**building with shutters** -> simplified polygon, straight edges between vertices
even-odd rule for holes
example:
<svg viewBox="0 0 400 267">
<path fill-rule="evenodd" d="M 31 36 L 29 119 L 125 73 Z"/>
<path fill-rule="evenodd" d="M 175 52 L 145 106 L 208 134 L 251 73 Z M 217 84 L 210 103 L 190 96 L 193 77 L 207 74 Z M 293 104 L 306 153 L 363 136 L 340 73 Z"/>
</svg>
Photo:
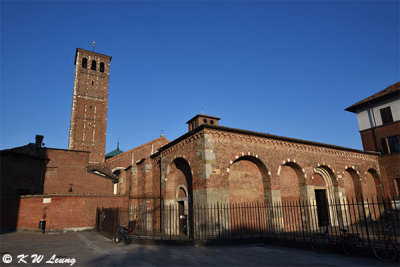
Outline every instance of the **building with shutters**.
<svg viewBox="0 0 400 267">
<path fill-rule="evenodd" d="M 391 195 L 400 195 L 400 81 L 358 102 L 347 108 L 346 111 L 356 113 L 364 151 L 375 151 L 380 153 L 379 162 L 381 174 L 387 181 L 389 191 Z"/>
</svg>

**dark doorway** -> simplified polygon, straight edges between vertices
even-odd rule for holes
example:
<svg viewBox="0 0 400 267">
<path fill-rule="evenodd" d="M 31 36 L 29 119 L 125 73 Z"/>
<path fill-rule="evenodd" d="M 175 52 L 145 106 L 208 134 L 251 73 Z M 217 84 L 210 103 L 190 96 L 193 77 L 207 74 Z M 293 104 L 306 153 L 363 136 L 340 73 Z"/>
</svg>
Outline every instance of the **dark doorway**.
<svg viewBox="0 0 400 267">
<path fill-rule="evenodd" d="M 176 168 L 184 174 L 186 182 L 187 190 L 187 199 L 186 214 L 184 214 L 185 218 L 186 228 L 186 232 L 188 236 L 192 239 L 194 238 L 194 224 L 193 203 L 193 189 L 192 176 L 190 167 L 188 163 L 185 159 L 181 158 L 176 158 L 174 161 Z"/>
<path fill-rule="evenodd" d="M 326 190 L 322 189 L 316 189 L 315 192 L 317 208 L 318 223 L 320 227 L 323 226 L 327 226 L 329 223 L 329 211 L 327 199 L 326 194 Z"/>
<path fill-rule="evenodd" d="M 184 201 L 178 201 L 178 206 L 179 224 L 179 233 L 182 235 L 187 235 L 187 219 L 185 213 L 184 205 Z"/>
</svg>

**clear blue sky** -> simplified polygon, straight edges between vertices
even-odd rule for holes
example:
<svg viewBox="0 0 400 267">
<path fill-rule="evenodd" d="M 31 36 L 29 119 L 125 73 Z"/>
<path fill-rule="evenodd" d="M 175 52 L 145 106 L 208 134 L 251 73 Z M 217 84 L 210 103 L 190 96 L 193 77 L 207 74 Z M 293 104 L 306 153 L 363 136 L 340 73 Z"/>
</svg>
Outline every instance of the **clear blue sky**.
<svg viewBox="0 0 400 267">
<path fill-rule="evenodd" d="M 117 2 L 73 1 L 69 2 L 1 1 L 1 149 L 24 145 L 34 141 L 35 134 L 42 134 L 47 147 L 67 148 L 73 89 L 75 47 L 90 49 L 90 42 L 96 40 L 96 52 L 112 55 L 107 132 L 107 153 L 115 148 L 119 138 L 121 150 L 127 150 L 158 137 L 162 128 L 166 137 L 172 140 L 187 132 L 186 121 L 203 110 L 206 114 L 222 117 L 221 125 L 355 148 L 362 148 L 355 114 L 344 111 L 346 107 L 400 80 L 399 75 L 399 1 L 125 1 Z"/>
</svg>

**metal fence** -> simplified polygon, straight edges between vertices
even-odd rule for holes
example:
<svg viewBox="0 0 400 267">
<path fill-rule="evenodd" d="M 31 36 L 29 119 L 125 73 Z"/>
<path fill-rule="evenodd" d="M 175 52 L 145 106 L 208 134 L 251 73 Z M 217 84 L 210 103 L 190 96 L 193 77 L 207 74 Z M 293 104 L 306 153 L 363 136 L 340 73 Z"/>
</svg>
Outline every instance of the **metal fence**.
<svg viewBox="0 0 400 267">
<path fill-rule="evenodd" d="M 140 205 L 136 207 L 132 207 L 128 210 L 116 208 L 97 208 L 97 230 L 110 238 L 115 234 L 118 222 L 122 222 L 135 228 L 134 233 L 141 239 L 168 240 L 205 240 L 262 239 L 278 239 L 308 242 L 315 233 L 324 231 L 328 226 L 331 237 L 340 238 L 341 233 L 340 229 L 345 229 L 350 233 L 358 234 L 364 241 L 365 246 L 372 247 L 375 241 L 385 239 L 385 229 L 388 224 L 393 227 L 395 240 L 400 241 L 400 200 L 392 199 L 344 199 L 328 201 L 324 204 L 307 201 L 293 201 L 266 203 L 233 203 L 209 205 L 196 205 L 191 209 L 181 205 L 161 205 L 155 200 L 152 205 Z"/>
</svg>

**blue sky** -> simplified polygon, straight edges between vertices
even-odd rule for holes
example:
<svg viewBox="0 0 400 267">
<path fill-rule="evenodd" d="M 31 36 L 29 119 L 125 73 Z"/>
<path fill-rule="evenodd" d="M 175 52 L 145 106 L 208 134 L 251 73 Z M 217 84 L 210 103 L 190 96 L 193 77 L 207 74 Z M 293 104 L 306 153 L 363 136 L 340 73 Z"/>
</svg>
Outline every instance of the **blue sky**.
<svg viewBox="0 0 400 267">
<path fill-rule="evenodd" d="M 355 148 L 362 148 L 355 114 L 344 111 L 346 107 L 400 80 L 399 75 L 400 50 L 399 41 L 399 1 L 120 1 L 73 1 L 69 2 L 53 1 L 1 1 L 1 65 L 0 150 L 33 142 L 35 134 L 44 134 L 46 147 L 67 148 L 73 89 L 75 47 L 90 49 L 90 41 L 96 41 L 96 52 L 112 55 L 107 132 L 107 153 L 115 148 L 119 138 L 121 150 L 127 150 L 158 137 L 163 129 L 166 137 L 172 140 L 187 132 L 186 121 L 203 110 L 206 114 L 221 117 L 221 125 Z"/>
</svg>

